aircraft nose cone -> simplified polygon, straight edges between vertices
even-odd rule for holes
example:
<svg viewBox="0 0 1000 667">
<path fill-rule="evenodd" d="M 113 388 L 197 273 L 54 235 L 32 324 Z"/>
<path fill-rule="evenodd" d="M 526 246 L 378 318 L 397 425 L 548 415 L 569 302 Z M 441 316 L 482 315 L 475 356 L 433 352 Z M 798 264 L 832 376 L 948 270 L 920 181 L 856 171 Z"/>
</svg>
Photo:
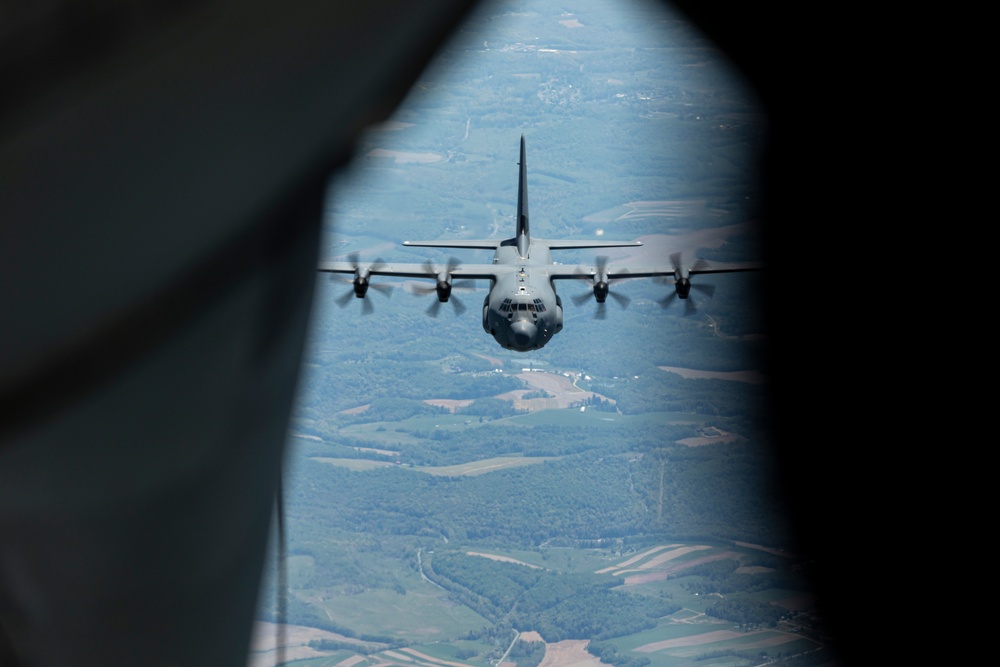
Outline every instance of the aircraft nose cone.
<svg viewBox="0 0 1000 667">
<path fill-rule="evenodd" d="M 533 344 L 537 333 L 537 329 L 534 323 L 526 320 L 518 320 L 510 324 L 510 331 L 512 344 L 516 349 L 523 350 L 530 349 Z"/>
</svg>

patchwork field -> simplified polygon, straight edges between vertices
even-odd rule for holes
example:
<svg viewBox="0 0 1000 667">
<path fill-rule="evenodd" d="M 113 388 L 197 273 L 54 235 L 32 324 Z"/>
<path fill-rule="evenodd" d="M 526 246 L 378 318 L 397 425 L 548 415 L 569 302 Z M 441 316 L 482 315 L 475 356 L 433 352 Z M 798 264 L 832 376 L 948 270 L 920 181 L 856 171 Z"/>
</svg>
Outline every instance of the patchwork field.
<svg viewBox="0 0 1000 667">
<path fill-rule="evenodd" d="M 488 624 L 486 620 L 467 607 L 450 600 L 443 591 L 429 582 L 419 581 L 415 573 L 410 573 L 405 581 L 406 595 L 387 589 L 376 589 L 352 595 L 328 596 L 316 596 L 312 601 L 336 624 L 351 628 L 360 634 L 375 634 L 386 635 L 414 644 L 453 638 Z"/>
<path fill-rule="evenodd" d="M 724 596 L 700 596 L 685 589 L 683 572 L 699 565 L 728 560 L 742 563 L 761 550 L 745 546 L 671 542 L 646 547 L 633 553 L 613 554 L 601 549 L 543 549 L 539 550 L 465 549 L 466 554 L 502 563 L 513 563 L 539 570 L 584 573 L 618 577 L 629 590 L 647 595 L 667 594 L 683 608 L 658 622 L 656 627 L 613 640 L 621 652 L 650 659 L 650 667 L 689 667 L 714 655 L 708 665 L 743 665 L 745 656 L 763 651 L 797 654 L 820 646 L 791 625 L 743 628 L 705 613 L 706 607 Z M 317 593 L 309 598 L 335 623 L 349 625 L 357 632 L 385 632 L 386 628 L 409 645 L 364 655 L 343 650 L 323 651 L 308 645 L 310 641 L 326 639 L 342 642 L 361 642 L 324 630 L 295 626 L 286 628 L 285 658 L 318 667 L 491 667 L 485 660 L 489 646 L 477 642 L 457 641 L 453 638 L 486 624 L 486 620 L 451 599 L 447 592 L 426 581 L 417 584 L 414 573 L 407 575 L 405 595 L 382 589 L 331 597 Z M 604 664 L 588 652 L 585 639 L 547 643 L 541 667 L 599 667 Z M 257 625 L 249 667 L 262 667 L 274 665 L 276 625 L 263 623 Z M 753 594 L 753 599 L 792 610 L 806 608 L 812 600 L 800 591 L 768 589 Z M 740 565 L 743 575 L 766 575 L 772 568 Z M 528 629 L 520 635 L 522 641 L 543 641 L 538 633 Z M 469 656 L 454 657 L 460 646 L 473 649 Z M 516 667 L 514 660 L 506 667 Z"/>
<path fill-rule="evenodd" d="M 312 457 L 312 459 L 326 464 L 335 465 L 356 471 L 361 471 L 393 466 L 393 464 L 388 462 L 365 459 L 342 458 L 324 457 Z"/>
<path fill-rule="evenodd" d="M 598 667 L 604 664 L 597 658 L 586 651 L 586 647 L 589 642 L 584 640 L 565 640 L 558 642 L 546 644 L 545 657 L 538 667 Z"/>
<path fill-rule="evenodd" d="M 658 366 L 660 370 L 677 374 L 687 379 L 717 379 L 742 382 L 753 384 L 761 384 L 766 382 L 766 377 L 759 370 L 752 370 L 729 372 L 708 371 L 667 366 Z"/>
<path fill-rule="evenodd" d="M 480 475 L 502 469 L 542 463 L 549 460 L 554 460 L 559 457 L 497 457 L 453 466 L 423 467 L 417 467 L 416 470 L 439 476 L 469 476 Z"/>
<path fill-rule="evenodd" d="M 474 551 L 467 551 L 466 553 L 470 555 L 483 557 L 501 562 L 508 562 L 525 566 L 530 568 L 539 569 L 539 566 L 527 563 L 510 557 Z M 525 641 L 530 641 L 532 640 L 525 639 Z"/>
<path fill-rule="evenodd" d="M 535 371 L 519 373 L 515 376 L 536 390 L 542 390 L 549 394 L 551 398 L 524 399 L 523 395 L 529 390 L 515 391 L 496 397 L 507 400 L 513 400 L 516 408 L 531 411 L 567 408 L 576 406 L 596 396 L 613 404 L 613 400 L 599 394 L 584 390 L 576 386 L 574 378 L 560 373 Z"/>
<path fill-rule="evenodd" d="M 349 667 L 364 660 L 362 656 L 346 651 L 322 651 L 309 646 L 309 641 L 325 639 L 348 642 L 353 640 L 336 633 L 311 627 L 292 625 L 281 626 L 284 634 L 284 657 L 288 660 L 297 660 L 321 657 L 329 657 L 341 652 L 344 656 L 343 661 L 349 663 L 342 666 Z M 258 621 L 254 625 L 249 657 L 248 667 L 270 667 L 274 665 L 277 655 L 277 641 L 279 637 L 279 626 L 273 623 Z"/>
<path fill-rule="evenodd" d="M 733 558 L 737 556 L 734 552 L 724 551 L 697 558 L 685 558 L 691 554 L 716 548 L 706 545 L 664 545 L 648 550 L 617 565 L 601 569 L 596 573 L 605 573 L 610 572 L 617 576 L 623 576 L 631 573 L 655 571 L 664 575 L 660 578 L 666 578 L 670 573 L 705 562 L 727 558 Z M 625 578 L 625 584 L 632 584 L 655 580 L 654 578 L 632 580 Z"/>
<path fill-rule="evenodd" d="M 555 460 L 560 457 L 496 457 L 467 463 L 449 466 L 415 466 L 414 470 L 437 476 L 453 477 L 464 476 L 475 476 L 503 469 L 539 464 L 551 460 Z M 313 460 L 328 464 L 335 465 L 356 471 L 362 471 L 395 466 L 394 463 L 364 459 L 324 457 L 312 457 Z"/>
</svg>

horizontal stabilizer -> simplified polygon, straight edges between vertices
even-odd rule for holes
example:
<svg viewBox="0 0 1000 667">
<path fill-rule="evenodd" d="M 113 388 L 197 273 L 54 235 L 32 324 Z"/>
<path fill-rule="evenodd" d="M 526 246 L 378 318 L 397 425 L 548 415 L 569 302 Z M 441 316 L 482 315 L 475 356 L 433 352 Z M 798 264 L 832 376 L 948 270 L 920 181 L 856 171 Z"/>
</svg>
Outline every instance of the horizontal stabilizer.
<svg viewBox="0 0 1000 667">
<path fill-rule="evenodd" d="M 622 242 L 612 241 L 586 240 L 542 240 L 539 242 L 545 245 L 551 250 L 562 249 L 583 249 L 602 248 L 625 247 L 634 247 L 643 246 L 642 242 L 636 241 L 626 241 Z"/>
<path fill-rule="evenodd" d="M 455 248 L 486 249 L 495 249 L 505 244 L 503 239 L 489 239 L 487 240 L 466 240 L 444 241 L 440 240 L 434 241 L 404 241 L 403 246 L 420 247 Z"/>
</svg>

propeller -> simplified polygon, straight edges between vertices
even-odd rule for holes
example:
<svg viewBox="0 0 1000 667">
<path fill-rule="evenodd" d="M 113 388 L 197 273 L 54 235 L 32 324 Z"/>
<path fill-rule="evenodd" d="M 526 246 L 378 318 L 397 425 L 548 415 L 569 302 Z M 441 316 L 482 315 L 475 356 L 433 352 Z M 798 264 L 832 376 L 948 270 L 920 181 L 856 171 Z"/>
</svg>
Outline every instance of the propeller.
<svg viewBox="0 0 1000 667">
<path fill-rule="evenodd" d="M 453 281 L 451 274 L 460 265 L 461 261 L 451 256 L 445 269 L 439 272 L 431 260 L 425 261 L 424 266 L 428 276 L 436 278 L 436 284 L 432 286 L 417 285 L 412 288 L 413 292 L 420 294 L 436 293 L 437 298 L 426 311 L 427 315 L 435 318 L 439 315 L 442 303 L 451 302 L 456 315 L 460 315 L 467 310 L 459 298 L 453 294 L 453 288 L 466 289 L 475 287 L 475 281 L 469 280 Z"/>
<path fill-rule="evenodd" d="M 331 279 L 338 282 L 348 283 L 352 284 L 352 290 L 345 293 L 334 301 L 342 308 L 347 306 L 352 297 L 363 299 L 362 313 L 366 315 L 373 313 L 374 308 L 370 300 L 365 298 L 370 287 L 384 294 L 391 297 L 392 285 L 370 283 L 370 273 L 384 266 L 385 262 L 380 258 L 364 268 L 359 262 L 358 253 L 352 252 L 347 257 L 347 261 L 354 267 L 355 273 L 354 278 L 350 279 L 336 274 L 331 275 Z"/>
<path fill-rule="evenodd" d="M 631 299 L 623 294 L 609 290 L 611 285 L 620 280 L 609 280 L 607 276 L 607 265 L 609 260 L 608 256 L 597 256 L 596 261 L 596 271 L 593 275 L 593 290 L 572 297 L 573 302 L 578 306 L 584 304 L 592 295 L 597 303 L 596 319 L 606 319 L 606 300 L 609 295 L 624 309 L 630 304 Z M 591 274 L 580 274 L 589 276 Z"/>
<path fill-rule="evenodd" d="M 664 308 L 669 307 L 677 297 L 685 301 L 685 317 L 694 314 L 698 308 L 694 299 L 689 296 L 692 288 L 705 294 L 710 297 L 714 295 L 715 288 L 713 285 L 691 284 L 690 273 L 694 271 L 699 271 L 709 265 L 704 259 L 698 259 L 692 267 L 688 268 L 681 263 L 681 252 L 676 252 L 670 255 L 670 260 L 675 272 L 673 279 L 664 278 L 660 281 L 674 286 L 674 290 L 658 302 Z"/>
</svg>

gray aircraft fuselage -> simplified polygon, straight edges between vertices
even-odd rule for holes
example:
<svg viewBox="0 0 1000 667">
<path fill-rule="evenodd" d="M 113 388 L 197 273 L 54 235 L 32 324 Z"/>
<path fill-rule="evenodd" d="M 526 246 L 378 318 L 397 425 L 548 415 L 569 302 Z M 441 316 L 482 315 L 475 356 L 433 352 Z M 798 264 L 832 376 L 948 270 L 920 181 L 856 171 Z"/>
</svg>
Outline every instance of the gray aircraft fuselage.
<svg viewBox="0 0 1000 667">
<path fill-rule="evenodd" d="M 495 253 L 493 263 L 513 266 L 516 270 L 498 277 L 485 299 L 483 309 L 483 327 L 502 347 L 519 351 L 526 351 L 543 347 L 563 326 L 563 307 L 547 269 L 552 263 L 551 252 L 544 243 L 530 242 L 526 258 L 520 257 L 517 248 L 511 245 L 498 247 Z"/>
</svg>

